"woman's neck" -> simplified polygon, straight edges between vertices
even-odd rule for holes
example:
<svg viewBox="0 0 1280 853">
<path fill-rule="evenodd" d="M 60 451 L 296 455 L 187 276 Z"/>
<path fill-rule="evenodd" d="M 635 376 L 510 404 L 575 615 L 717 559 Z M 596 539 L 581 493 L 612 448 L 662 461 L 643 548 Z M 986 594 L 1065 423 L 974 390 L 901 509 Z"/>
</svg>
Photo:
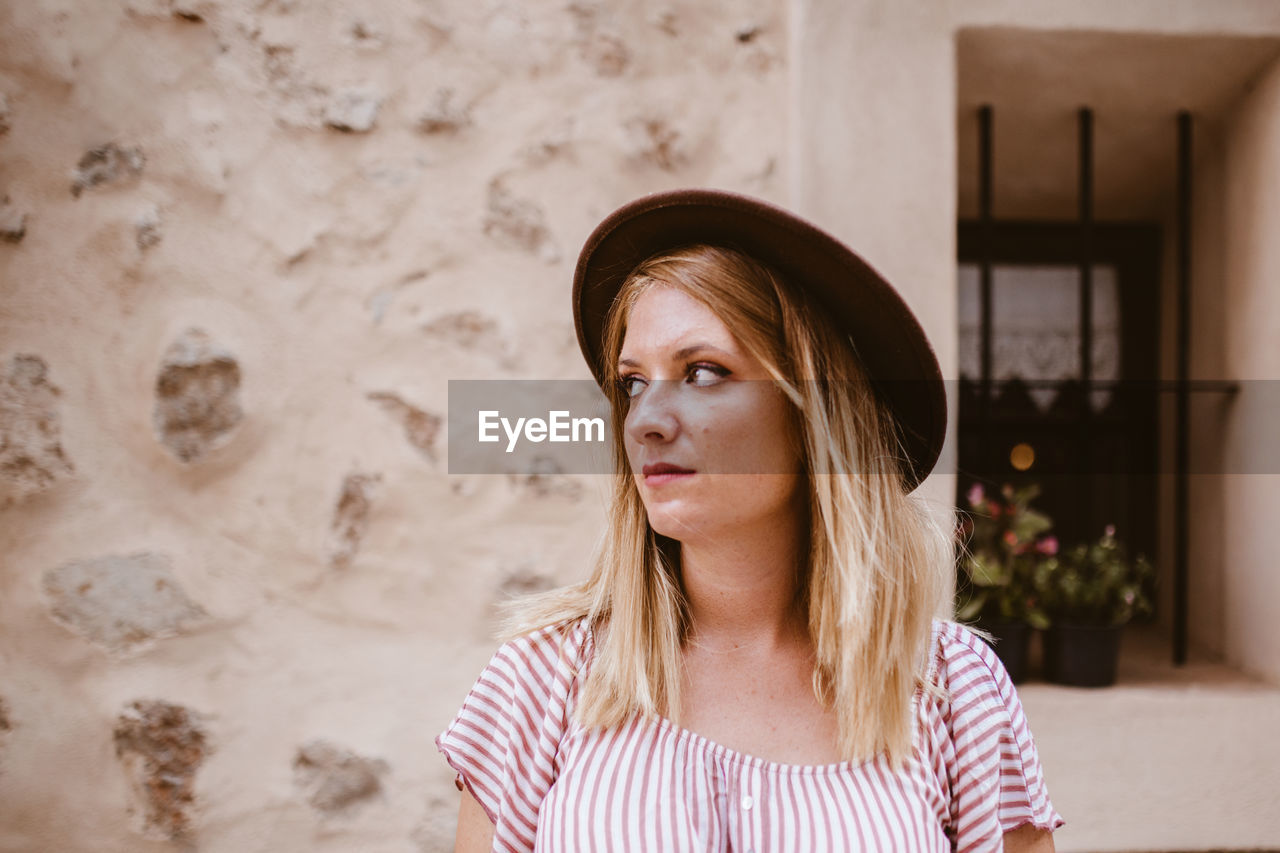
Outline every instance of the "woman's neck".
<svg viewBox="0 0 1280 853">
<path fill-rule="evenodd" d="M 787 516 L 772 523 L 758 524 L 681 545 L 681 573 L 690 616 L 692 641 L 707 649 L 724 651 L 747 647 L 768 647 L 792 641 L 807 633 L 807 616 L 796 607 L 799 572 L 807 556 L 807 530 L 802 518 Z"/>
</svg>

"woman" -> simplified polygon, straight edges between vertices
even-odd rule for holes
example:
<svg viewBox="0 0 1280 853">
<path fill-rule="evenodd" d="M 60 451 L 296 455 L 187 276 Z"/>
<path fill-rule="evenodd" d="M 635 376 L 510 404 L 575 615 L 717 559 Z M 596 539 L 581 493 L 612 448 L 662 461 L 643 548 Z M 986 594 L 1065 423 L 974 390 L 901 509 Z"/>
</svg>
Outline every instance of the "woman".
<svg viewBox="0 0 1280 853">
<path fill-rule="evenodd" d="M 588 851 L 1053 850 L 1051 831 L 1064 823 L 1049 802 L 1033 740 L 1012 684 L 992 651 L 965 627 L 933 618 L 944 604 L 952 551 L 948 531 L 911 492 L 935 464 L 945 435 L 946 401 L 936 359 L 915 318 L 892 288 L 853 252 L 815 227 L 772 205 L 717 190 L 683 190 L 644 197 L 609 216 L 589 239 L 576 268 L 574 306 L 580 345 L 614 412 L 617 477 L 608 531 L 589 581 L 526 601 L 513 639 L 496 654 L 437 745 L 457 772 L 461 797 L 457 849 Z"/>
</svg>

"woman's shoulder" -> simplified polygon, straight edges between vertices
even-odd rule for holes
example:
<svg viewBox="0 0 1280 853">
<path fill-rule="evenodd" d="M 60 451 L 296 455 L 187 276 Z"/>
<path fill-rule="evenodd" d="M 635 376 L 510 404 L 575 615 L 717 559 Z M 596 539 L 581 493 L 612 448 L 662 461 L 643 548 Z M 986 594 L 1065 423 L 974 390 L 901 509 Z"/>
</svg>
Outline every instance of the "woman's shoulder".
<svg viewBox="0 0 1280 853">
<path fill-rule="evenodd" d="M 951 812 L 957 834 L 958 850 L 998 845 L 1005 833 L 1028 821 L 1043 829 L 1055 829 L 1064 823 L 1049 799 L 1036 744 L 1015 686 L 993 648 L 975 630 L 951 620 L 934 620 L 936 682 L 947 698 L 932 706 L 931 719 L 935 727 L 936 765 L 952 798 Z"/>
<path fill-rule="evenodd" d="M 500 646 L 486 670 L 516 685 L 532 687 L 566 689 L 576 680 L 588 659 L 592 642 L 592 634 L 587 617 L 581 617 L 544 626 L 510 638 Z"/>
<path fill-rule="evenodd" d="M 1005 696 L 1012 691 L 1012 682 L 1005 668 L 992 648 L 983 638 L 964 624 L 948 619 L 934 619 L 933 626 L 932 654 L 929 669 L 930 680 L 950 693 L 954 702 L 957 695 L 981 693 Z"/>
<path fill-rule="evenodd" d="M 516 741 L 528 744 L 531 732 L 562 732 L 568 724 L 576 698 L 579 675 L 590 640 L 590 632 L 585 619 L 576 619 L 549 625 L 523 633 L 504 642 L 492 656 L 465 697 L 461 709 L 437 743 L 444 749 L 449 746 L 461 752 L 474 751 L 488 755 L 495 739 L 514 731 L 526 732 Z M 482 751 L 476 744 L 489 743 Z"/>
<path fill-rule="evenodd" d="M 944 654 L 959 655 L 971 653 L 983 656 L 982 649 L 990 649 L 982 637 L 967 625 L 950 619 L 933 619 L 933 633 L 935 641 L 940 647 Z"/>
<path fill-rule="evenodd" d="M 552 623 L 529 630 L 507 639 L 500 648 L 500 652 L 505 651 L 509 654 L 544 654 L 550 651 L 570 655 L 581 655 L 589 646 L 592 635 L 590 620 L 585 616 Z"/>
<path fill-rule="evenodd" d="M 560 743 L 568 728 L 580 669 L 591 636 L 585 619 L 574 619 L 528 631 L 504 642 L 483 670 L 453 720 L 436 739 L 436 746 L 458 774 L 458 783 L 472 793 L 495 826 L 495 838 L 501 840 L 503 849 L 532 849 L 538 809 L 556 775 Z"/>
</svg>

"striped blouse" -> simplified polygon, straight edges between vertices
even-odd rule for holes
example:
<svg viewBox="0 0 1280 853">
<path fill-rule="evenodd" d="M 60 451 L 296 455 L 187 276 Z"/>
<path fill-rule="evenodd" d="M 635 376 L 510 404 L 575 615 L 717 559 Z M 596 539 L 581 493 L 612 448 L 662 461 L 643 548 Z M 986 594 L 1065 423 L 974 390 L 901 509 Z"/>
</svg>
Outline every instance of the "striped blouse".
<svg viewBox="0 0 1280 853">
<path fill-rule="evenodd" d="M 593 637 L 584 620 L 566 626 L 545 628 L 507 643 L 495 654 L 436 745 L 495 825 L 494 849 L 500 851 L 814 851 L 1001 851 L 1003 834 L 1026 822 L 1053 830 L 1065 823 L 1049 800 L 1036 748 L 1015 689 L 997 657 L 983 641 L 957 622 L 935 621 L 930 676 L 949 691 L 949 703 L 917 689 L 913 756 L 895 773 L 883 753 L 871 760 L 815 766 L 782 764 L 737 752 L 661 718 L 640 718 L 610 729 L 583 728 L 572 718 L 582 667 L 589 663 Z"/>
</svg>

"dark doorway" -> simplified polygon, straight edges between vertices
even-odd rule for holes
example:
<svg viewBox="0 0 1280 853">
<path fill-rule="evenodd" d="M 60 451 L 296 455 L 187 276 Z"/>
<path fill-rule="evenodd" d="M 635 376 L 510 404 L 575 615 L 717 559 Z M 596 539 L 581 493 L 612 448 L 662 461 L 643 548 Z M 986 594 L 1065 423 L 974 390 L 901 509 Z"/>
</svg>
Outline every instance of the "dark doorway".
<svg viewBox="0 0 1280 853">
<path fill-rule="evenodd" d="M 1157 401 L 1159 322 L 1160 229 L 1155 225 L 1094 223 L 1086 237 L 1078 224 L 991 222 L 984 230 L 979 222 L 964 221 L 958 227 L 960 350 L 957 504 L 965 508 L 968 488 L 977 481 L 989 489 L 1036 482 L 1043 490 L 1035 505 L 1049 515 L 1062 545 L 1098 538 L 1107 525 L 1115 525 L 1118 537 L 1136 551 L 1154 556 L 1156 543 Z M 981 264 L 984 258 L 990 263 L 991 321 L 986 329 L 981 322 Z M 1083 321 L 1081 257 L 1091 257 L 1091 319 Z M 984 376 L 983 334 L 989 335 L 989 374 Z M 1088 374 L 1081 370 L 1084 344 L 1091 354 Z M 983 406 L 984 379 L 990 390 Z"/>
</svg>

